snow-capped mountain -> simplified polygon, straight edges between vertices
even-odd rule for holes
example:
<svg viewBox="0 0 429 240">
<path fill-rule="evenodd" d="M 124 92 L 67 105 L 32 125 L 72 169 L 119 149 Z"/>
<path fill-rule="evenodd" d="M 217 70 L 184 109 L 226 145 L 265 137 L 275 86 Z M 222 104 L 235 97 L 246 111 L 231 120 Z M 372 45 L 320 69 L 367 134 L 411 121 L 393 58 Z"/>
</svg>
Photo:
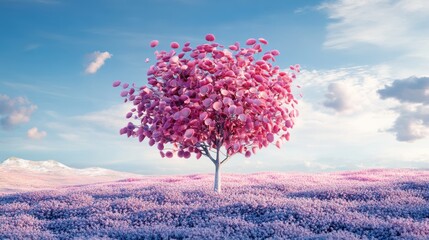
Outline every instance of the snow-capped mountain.
<svg viewBox="0 0 429 240">
<path fill-rule="evenodd" d="M 1 162 L 0 167 L 12 169 L 18 169 L 31 171 L 44 172 L 63 170 L 72 170 L 72 168 L 53 160 L 41 161 L 34 161 L 26 160 L 14 157 L 13 157 L 6 159 L 2 164 Z"/>
<path fill-rule="evenodd" d="M 59 162 L 53 160 L 41 161 L 32 161 L 14 157 L 10 157 L 0 164 L 0 194 L 34 190 L 49 189 L 65 186 L 80 185 L 107 182 L 130 178 L 142 178 L 142 175 L 115 171 L 107 169 L 95 167 L 82 169 L 71 168 Z"/>
</svg>

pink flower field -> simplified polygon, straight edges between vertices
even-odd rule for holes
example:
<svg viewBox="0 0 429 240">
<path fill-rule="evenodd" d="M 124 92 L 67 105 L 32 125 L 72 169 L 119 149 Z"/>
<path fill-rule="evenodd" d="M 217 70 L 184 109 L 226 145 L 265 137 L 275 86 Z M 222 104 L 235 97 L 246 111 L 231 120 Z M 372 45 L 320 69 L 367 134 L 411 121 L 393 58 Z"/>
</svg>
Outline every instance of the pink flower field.
<svg viewBox="0 0 429 240">
<path fill-rule="evenodd" d="M 212 191 L 213 175 L 207 174 L 180 176 L 168 176 L 133 178 L 113 182 L 67 187 L 59 187 L 53 190 L 0 195 L 0 239 L 429 239 L 429 170 L 371 170 L 348 172 L 310 174 L 290 173 L 225 174 L 223 178 L 223 191 L 221 195 Z"/>
</svg>

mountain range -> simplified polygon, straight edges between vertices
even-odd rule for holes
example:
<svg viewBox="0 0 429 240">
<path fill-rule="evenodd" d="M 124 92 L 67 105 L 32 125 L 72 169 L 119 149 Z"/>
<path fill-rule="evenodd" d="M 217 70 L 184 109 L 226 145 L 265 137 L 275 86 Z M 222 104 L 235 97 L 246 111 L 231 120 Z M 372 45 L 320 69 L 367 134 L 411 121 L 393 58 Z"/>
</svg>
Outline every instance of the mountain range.
<svg viewBox="0 0 429 240">
<path fill-rule="evenodd" d="M 107 169 L 95 167 L 82 169 L 72 168 L 54 160 L 40 161 L 35 161 L 27 160 L 15 157 L 11 157 L 0 163 L 0 194 L 21 192 L 39 190 L 47 190 L 65 186 L 82 185 L 106 182 L 121 180 L 122 179 L 144 177 L 141 175 L 124 172 L 115 171 Z"/>
</svg>

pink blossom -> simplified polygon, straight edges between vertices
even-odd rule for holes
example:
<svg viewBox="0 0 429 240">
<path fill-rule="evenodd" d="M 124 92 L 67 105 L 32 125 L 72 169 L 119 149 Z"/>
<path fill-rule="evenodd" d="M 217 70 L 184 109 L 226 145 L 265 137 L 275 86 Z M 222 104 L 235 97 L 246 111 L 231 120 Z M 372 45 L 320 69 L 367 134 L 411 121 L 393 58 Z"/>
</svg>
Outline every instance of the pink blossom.
<svg viewBox="0 0 429 240">
<path fill-rule="evenodd" d="M 251 38 L 246 41 L 246 45 L 252 45 L 256 43 L 256 40 L 252 38 Z"/>
<path fill-rule="evenodd" d="M 172 42 L 170 45 L 171 48 L 176 49 L 180 47 L 179 43 L 175 42 Z"/>
<path fill-rule="evenodd" d="M 246 151 L 245 156 L 247 158 L 249 158 L 250 157 L 252 153 L 250 151 Z"/>
<path fill-rule="evenodd" d="M 116 81 L 115 82 L 114 81 L 112 85 L 113 87 L 117 87 L 122 83 L 120 81 Z"/>
<path fill-rule="evenodd" d="M 245 114 L 239 114 L 238 118 L 239 118 L 240 121 L 245 122 L 246 120 L 247 119 Z"/>
<path fill-rule="evenodd" d="M 157 147 L 159 151 L 160 150 L 163 150 L 164 149 L 164 145 L 162 143 L 158 143 Z"/>
<path fill-rule="evenodd" d="M 223 103 L 222 105 L 222 102 L 218 101 L 214 103 L 213 104 L 213 109 L 217 111 L 219 111 L 222 107 Z"/>
<path fill-rule="evenodd" d="M 212 104 L 213 100 L 209 98 L 205 99 L 204 99 L 202 103 L 206 108 L 210 106 Z"/>
<path fill-rule="evenodd" d="M 155 47 L 159 44 L 159 41 L 157 40 L 152 40 L 150 43 L 150 47 L 154 48 Z"/>
<path fill-rule="evenodd" d="M 185 118 L 189 118 L 187 117 L 191 114 L 191 110 L 189 108 L 185 108 L 181 110 L 180 113 L 181 117 Z"/>
<path fill-rule="evenodd" d="M 184 135 L 186 139 L 187 138 L 191 138 L 193 135 L 195 131 L 194 129 L 187 129 Z"/>
<path fill-rule="evenodd" d="M 237 51 L 238 49 L 239 48 L 235 45 L 231 45 L 230 44 L 229 49 L 233 51 Z"/>
<path fill-rule="evenodd" d="M 272 133 L 268 133 L 267 136 L 268 143 L 269 141 L 270 143 L 274 141 L 274 135 Z"/>
<path fill-rule="evenodd" d="M 263 38 L 260 38 L 258 39 L 260 43 L 261 41 L 261 43 L 266 45 L 267 43 L 268 45 L 268 41 Z"/>
<path fill-rule="evenodd" d="M 215 41 L 215 36 L 212 34 L 207 34 L 205 38 L 207 41 Z"/>
<path fill-rule="evenodd" d="M 200 120 L 203 121 L 208 117 L 208 113 L 206 112 L 202 112 L 199 117 Z"/>
<path fill-rule="evenodd" d="M 126 97 L 127 96 L 129 92 L 127 91 L 122 91 L 120 95 L 122 96 L 120 97 Z"/>
<path fill-rule="evenodd" d="M 281 53 L 277 50 L 272 50 L 271 53 L 273 56 L 277 56 Z"/>
<path fill-rule="evenodd" d="M 215 38 L 213 34 L 206 34 L 206 42 L 191 48 L 189 43 L 184 44 L 181 52 L 177 52 L 180 45 L 176 42 L 171 43 L 171 49 L 155 51 L 155 58 L 147 73 L 147 84 L 140 87 L 133 85 L 131 89 L 121 92 L 125 102 L 132 102 L 134 110 L 127 114 L 127 118 L 133 117 L 137 124 L 135 128 L 122 130 L 120 134 L 125 134 L 129 137 L 136 137 L 141 141 L 148 138 L 151 146 L 155 144 L 172 149 L 171 154 L 183 157 L 194 155 L 198 157 L 204 156 L 219 165 L 235 154 L 241 154 L 247 156 L 258 149 L 273 144 L 275 139 L 288 141 L 290 137 L 289 129 L 293 127 L 295 119 L 298 115 L 297 102 L 292 91 L 293 82 L 299 69 L 299 65 L 293 65 L 289 71 L 283 71 L 281 67 L 274 65 L 274 58 L 280 54 L 278 50 L 268 50 L 262 56 L 263 46 L 269 42 L 264 39 L 249 38 L 243 47 L 237 42 L 226 48 L 221 44 L 213 42 Z M 226 153 L 214 161 L 213 152 Z M 170 154 L 162 152 L 167 158 Z M 156 47 L 157 42 L 150 45 Z M 126 89 L 130 86 L 123 84 Z"/>
</svg>

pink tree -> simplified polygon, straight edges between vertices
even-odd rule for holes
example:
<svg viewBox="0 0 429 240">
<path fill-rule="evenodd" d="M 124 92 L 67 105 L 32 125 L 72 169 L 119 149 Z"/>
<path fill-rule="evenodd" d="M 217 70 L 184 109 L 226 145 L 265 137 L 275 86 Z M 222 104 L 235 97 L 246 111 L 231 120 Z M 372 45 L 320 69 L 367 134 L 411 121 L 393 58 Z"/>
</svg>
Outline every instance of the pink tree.
<svg viewBox="0 0 429 240">
<path fill-rule="evenodd" d="M 246 40 L 246 47 L 241 47 L 238 42 L 226 48 L 216 43 L 214 35 L 208 33 L 206 37 L 207 43 L 192 47 L 187 42 L 180 51 L 178 42 L 172 42 L 170 51 L 155 51 L 156 61 L 148 70 L 148 85 L 139 87 L 124 82 L 121 96 L 134 105 L 126 117 L 138 120 L 138 124 L 131 122 L 119 132 L 130 137 L 138 137 L 140 142 L 147 138 L 150 146 L 156 145 L 162 157 L 170 158 L 176 155 L 181 158 L 188 158 L 195 153 L 197 160 L 202 156 L 208 157 L 215 166 L 214 190 L 221 193 L 221 180 L 220 169 L 233 155 L 239 153 L 249 157 L 259 149 L 273 143 L 279 148 L 284 140 L 289 140 L 289 129 L 293 127 L 295 117 L 299 116 L 295 106 L 297 102 L 291 91 L 291 85 L 296 76 L 294 72 L 299 72 L 299 65 L 291 66 L 289 72 L 281 71 L 279 67 L 272 64 L 280 51 L 273 50 L 262 53 L 262 44 L 269 44 L 264 38 Z M 151 47 L 156 47 L 159 41 L 155 40 L 150 43 Z M 115 81 L 113 87 L 121 85 L 120 81 Z M 259 55 L 260 59 L 255 58 Z"/>
</svg>

